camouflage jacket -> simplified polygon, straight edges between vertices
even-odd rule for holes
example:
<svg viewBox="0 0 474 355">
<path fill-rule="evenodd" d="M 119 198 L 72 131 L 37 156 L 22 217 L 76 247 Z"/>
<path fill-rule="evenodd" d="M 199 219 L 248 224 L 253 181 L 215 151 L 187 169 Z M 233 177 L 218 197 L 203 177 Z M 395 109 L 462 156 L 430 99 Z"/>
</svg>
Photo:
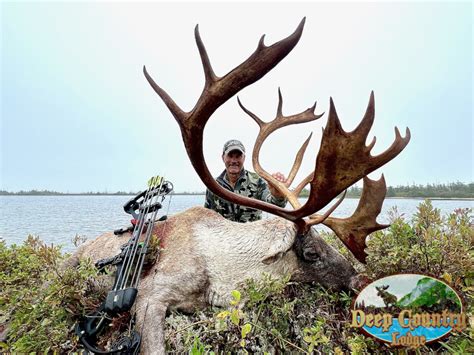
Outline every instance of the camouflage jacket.
<svg viewBox="0 0 474 355">
<path fill-rule="evenodd" d="M 245 196 L 257 199 L 283 207 L 286 205 L 286 199 L 280 199 L 272 196 L 266 183 L 258 174 L 243 169 L 233 189 L 228 182 L 225 169 L 216 179 L 219 184 L 228 190 Z M 206 195 L 206 199 L 204 207 L 214 210 L 229 220 L 239 222 L 249 222 L 258 220 L 262 218 L 262 212 L 259 210 L 234 204 L 213 194 L 211 191 L 207 190 Z"/>
</svg>

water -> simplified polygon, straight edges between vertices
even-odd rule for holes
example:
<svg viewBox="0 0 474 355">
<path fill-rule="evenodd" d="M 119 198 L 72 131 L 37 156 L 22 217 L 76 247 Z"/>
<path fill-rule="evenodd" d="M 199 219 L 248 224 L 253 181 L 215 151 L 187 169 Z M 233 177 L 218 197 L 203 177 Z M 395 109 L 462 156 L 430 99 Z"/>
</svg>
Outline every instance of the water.
<svg viewBox="0 0 474 355">
<path fill-rule="evenodd" d="M 0 196 L 0 237 L 6 240 L 8 244 L 21 244 L 29 234 L 37 235 L 48 244 L 63 245 L 63 251 L 74 251 L 72 240 L 77 234 L 92 239 L 103 233 L 129 225 L 131 217 L 124 212 L 122 207 L 132 196 Z M 399 212 L 409 218 L 416 212 L 416 208 L 422 200 L 416 199 L 386 199 L 381 213 L 378 219 L 379 224 L 388 222 L 388 212 L 393 206 L 397 206 Z M 193 206 L 202 206 L 204 202 L 204 195 L 181 195 L 172 197 L 169 211 L 170 215 Z M 441 210 L 442 214 L 452 213 L 455 208 L 473 208 L 474 202 L 465 200 L 432 200 L 433 205 Z M 357 206 L 359 199 L 345 199 L 332 216 L 341 217 L 350 216 Z M 163 214 L 167 211 L 169 198 L 164 201 Z M 263 215 L 268 218 L 268 213 Z"/>
</svg>

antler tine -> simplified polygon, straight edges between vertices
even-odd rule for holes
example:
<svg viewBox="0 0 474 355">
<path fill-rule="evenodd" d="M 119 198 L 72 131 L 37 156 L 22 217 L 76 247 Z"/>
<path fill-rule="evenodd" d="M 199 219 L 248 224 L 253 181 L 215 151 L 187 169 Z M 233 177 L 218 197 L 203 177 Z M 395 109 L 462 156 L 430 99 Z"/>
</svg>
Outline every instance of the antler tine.
<svg viewBox="0 0 474 355">
<path fill-rule="evenodd" d="M 359 124 L 352 133 L 359 139 L 364 140 L 359 144 L 364 144 L 369 132 L 372 127 L 374 121 L 375 115 L 375 106 L 374 91 L 371 92 L 368 105 L 365 113 L 363 118 Z"/>
<path fill-rule="evenodd" d="M 386 191 L 386 186 L 383 174 L 379 180 L 372 180 L 367 177 L 363 178 L 363 191 L 358 205 L 355 212 L 351 217 L 342 219 L 339 218 L 329 217 L 322 223 L 332 229 L 341 240 L 359 261 L 365 263 L 366 255 L 364 250 L 366 246 L 365 243 L 367 236 L 372 232 L 386 228 L 389 225 L 380 224 L 376 222 L 376 218 L 380 214 Z"/>
<path fill-rule="evenodd" d="M 395 139 L 391 146 L 385 151 L 377 156 L 373 157 L 377 164 L 382 165 L 386 162 L 391 160 L 398 155 L 401 150 L 407 145 L 411 138 L 411 133 L 408 127 L 406 128 L 405 137 L 401 137 L 400 133 L 397 127 L 395 127 Z"/>
<path fill-rule="evenodd" d="M 307 184 L 308 184 L 313 180 L 314 172 L 313 170 L 308 176 L 301 181 L 293 191 L 293 193 L 299 196 L 299 195 Z"/>
<path fill-rule="evenodd" d="M 342 202 L 346 196 L 347 190 L 344 191 L 344 192 L 335 204 L 330 208 L 322 215 L 314 214 L 310 216 L 310 220 L 306 223 L 308 227 L 314 225 L 322 223 L 329 217 Z"/>
<path fill-rule="evenodd" d="M 289 181 L 283 183 L 277 180 L 262 167 L 259 161 L 259 154 L 262 144 L 268 136 L 276 130 L 285 126 L 312 121 L 321 117 L 323 115 L 314 115 L 316 104 L 301 113 L 289 116 L 283 116 L 282 111 L 282 101 L 281 90 L 278 88 L 279 100 L 276 118 L 269 122 L 264 122 L 244 106 L 238 98 L 238 103 L 242 109 L 259 124 L 260 130 L 255 143 L 252 156 L 252 161 L 255 171 L 270 184 L 271 184 L 282 194 L 286 197 L 291 205 L 296 209 L 302 206 L 298 200 L 298 196 L 292 193 L 288 188 L 299 170 L 304 154 L 312 134 L 308 137 L 299 150 L 297 154 L 289 175 Z"/>
<path fill-rule="evenodd" d="M 295 158 L 295 160 L 286 181 L 285 186 L 290 187 L 300 167 L 307 147 L 312 136 L 312 131 L 309 136 L 300 148 Z"/>
<path fill-rule="evenodd" d="M 217 81 L 217 79 L 218 79 L 213 70 L 207 52 L 200 36 L 199 29 L 199 25 L 196 25 L 195 30 L 195 39 L 199 50 L 202 63 L 205 75 L 205 87 L 209 87 L 213 83 Z"/>
<path fill-rule="evenodd" d="M 246 113 L 260 126 L 258 127 L 262 127 L 264 124 L 264 122 L 257 116 L 245 107 L 241 102 L 238 96 L 237 99 L 239 105 L 245 113 Z"/>
<path fill-rule="evenodd" d="M 310 140 L 312 136 L 312 132 L 300 148 L 295 158 L 293 165 L 287 178 L 285 183 L 281 183 L 275 179 L 274 179 L 278 184 L 278 186 L 283 185 L 282 188 L 283 192 L 281 191 L 288 200 L 294 209 L 297 209 L 301 207 L 301 204 L 298 199 L 299 195 L 295 193 L 289 189 L 300 167 L 307 147 Z M 257 152 L 257 156 L 259 155 Z M 274 177 L 270 175 L 272 178 Z"/>
<path fill-rule="evenodd" d="M 278 100 L 279 98 L 278 104 L 276 116 L 276 118 L 283 117 L 282 111 L 282 107 L 283 101 L 281 91 L 279 86 L 278 91 Z"/>
<path fill-rule="evenodd" d="M 148 73 L 145 66 L 143 66 L 143 71 L 146 78 L 149 83 L 153 89 L 160 97 L 167 106 L 170 111 L 173 115 L 181 127 L 186 118 L 187 114 L 183 111 L 181 109 L 174 101 L 166 92 L 166 91 L 159 87 L 156 83 Z"/>
<path fill-rule="evenodd" d="M 295 220 L 287 210 L 268 203 L 233 193 L 220 186 L 213 178 L 205 162 L 203 151 L 203 133 L 206 123 L 217 108 L 242 89 L 258 80 L 274 67 L 293 49 L 300 39 L 305 23 L 304 17 L 294 32 L 288 37 L 269 46 L 265 45 L 263 41 L 264 37 L 261 38 L 254 53 L 247 59 L 223 77 L 217 77 L 212 69 L 210 61 L 200 36 L 197 25 L 195 31 L 196 42 L 199 50 L 204 70 L 206 82 L 201 95 L 192 111 L 186 113 L 182 111 L 166 92 L 157 85 L 144 68 L 144 74 L 150 84 L 155 91 L 163 100 L 168 107 L 179 124 L 185 147 L 193 167 L 209 190 L 228 201 L 269 212 L 290 220 Z"/>
</svg>

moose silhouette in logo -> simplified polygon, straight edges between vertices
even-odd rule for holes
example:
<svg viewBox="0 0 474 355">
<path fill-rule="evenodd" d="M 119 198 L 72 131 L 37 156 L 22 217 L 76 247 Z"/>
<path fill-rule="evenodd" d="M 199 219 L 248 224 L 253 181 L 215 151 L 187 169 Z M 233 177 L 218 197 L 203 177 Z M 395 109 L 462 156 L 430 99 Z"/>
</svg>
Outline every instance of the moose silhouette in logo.
<svg viewBox="0 0 474 355">
<path fill-rule="evenodd" d="M 397 297 L 386 290 L 389 288 L 389 285 L 384 285 L 380 287 L 375 287 L 377 291 L 377 296 L 381 297 L 382 298 L 386 308 L 396 306 L 397 301 Z"/>
</svg>

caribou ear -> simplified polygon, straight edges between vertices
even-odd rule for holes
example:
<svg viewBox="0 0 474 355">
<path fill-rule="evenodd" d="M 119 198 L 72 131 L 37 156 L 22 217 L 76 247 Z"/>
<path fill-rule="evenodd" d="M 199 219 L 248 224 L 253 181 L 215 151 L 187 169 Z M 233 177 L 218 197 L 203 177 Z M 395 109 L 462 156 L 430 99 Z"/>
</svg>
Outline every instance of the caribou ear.
<svg viewBox="0 0 474 355">
<path fill-rule="evenodd" d="M 278 230 L 275 234 L 275 240 L 268 249 L 266 254 L 261 261 L 267 265 L 271 264 L 279 260 L 290 250 L 291 250 L 295 241 L 295 228 L 287 227 L 282 230 L 280 234 Z"/>
</svg>

